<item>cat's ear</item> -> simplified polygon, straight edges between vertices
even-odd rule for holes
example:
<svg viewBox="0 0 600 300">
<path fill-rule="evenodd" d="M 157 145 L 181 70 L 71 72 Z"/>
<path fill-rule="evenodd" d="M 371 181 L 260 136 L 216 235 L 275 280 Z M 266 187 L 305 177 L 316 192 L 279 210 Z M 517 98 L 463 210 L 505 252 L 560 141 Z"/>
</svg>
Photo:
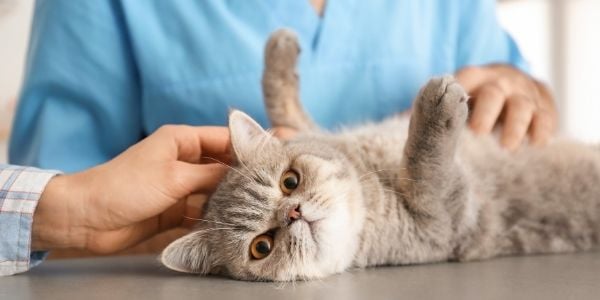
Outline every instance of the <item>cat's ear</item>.
<svg viewBox="0 0 600 300">
<path fill-rule="evenodd" d="M 229 127 L 232 146 L 236 157 L 239 160 L 244 161 L 251 157 L 256 155 L 255 149 L 260 145 L 279 144 L 279 140 L 263 129 L 259 124 L 246 114 L 237 110 L 232 110 L 229 115 Z"/>
<path fill-rule="evenodd" d="M 205 238 L 200 231 L 197 231 L 186 235 L 176 240 L 167 246 L 163 251 L 160 258 L 162 264 L 171 269 L 179 272 L 199 274 L 208 274 L 213 267 L 213 263 L 208 245 L 207 246 Z"/>
</svg>

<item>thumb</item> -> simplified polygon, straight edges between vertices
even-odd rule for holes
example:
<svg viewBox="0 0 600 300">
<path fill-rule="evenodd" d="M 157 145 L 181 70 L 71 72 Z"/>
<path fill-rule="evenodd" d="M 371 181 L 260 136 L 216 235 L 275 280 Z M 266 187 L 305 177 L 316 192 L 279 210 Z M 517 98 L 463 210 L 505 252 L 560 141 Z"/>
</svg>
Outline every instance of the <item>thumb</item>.
<svg viewBox="0 0 600 300">
<path fill-rule="evenodd" d="M 181 187 L 189 194 L 194 192 L 207 193 L 213 192 L 227 171 L 227 166 L 219 164 L 195 164 L 178 161 L 176 163 L 178 178 L 175 179 L 180 187 Z"/>
</svg>

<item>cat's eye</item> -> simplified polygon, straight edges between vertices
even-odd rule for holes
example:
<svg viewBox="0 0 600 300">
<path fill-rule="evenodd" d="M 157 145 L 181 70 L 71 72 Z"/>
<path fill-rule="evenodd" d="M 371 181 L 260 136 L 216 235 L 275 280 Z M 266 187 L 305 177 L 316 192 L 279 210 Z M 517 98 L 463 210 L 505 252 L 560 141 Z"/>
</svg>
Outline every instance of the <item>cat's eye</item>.
<svg viewBox="0 0 600 300">
<path fill-rule="evenodd" d="M 280 187 L 282 191 L 286 194 L 289 194 L 298 187 L 300 180 L 299 174 L 292 170 L 288 170 L 282 175 L 280 183 Z"/>
<path fill-rule="evenodd" d="M 250 248 L 250 253 L 253 259 L 259 260 L 264 258 L 268 256 L 272 250 L 273 244 L 273 237 L 267 234 L 263 234 L 256 237 L 252 242 Z"/>
</svg>

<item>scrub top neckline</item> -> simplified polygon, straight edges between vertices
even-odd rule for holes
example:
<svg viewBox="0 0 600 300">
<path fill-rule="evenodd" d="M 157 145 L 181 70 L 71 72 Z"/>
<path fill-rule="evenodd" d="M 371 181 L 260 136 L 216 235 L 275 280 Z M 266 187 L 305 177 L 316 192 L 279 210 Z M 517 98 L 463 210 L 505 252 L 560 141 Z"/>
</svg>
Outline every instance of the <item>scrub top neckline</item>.
<svg viewBox="0 0 600 300">
<path fill-rule="evenodd" d="M 323 15 L 319 16 L 308 0 L 297 0 L 293 1 L 275 1 L 270 3 L 271 8 L 267 7 L 266 9 L 270 11 L 277 20 L 297 33 L 304 50 L 314 51 L 320 32 L 322 29 L 322 22 L 326 19 L 330 9 L 329 1 L 328 0 L 324 8 Z"/>
<path fill-rule="evenodd" d="M 310 61 L 314 62 L 322 56 L 330 56 L 326 53 L 332 45 L 339 45 L 340 41 L 347 40 L 346 35 L 352 32 L 352 22 L 346 17 L 354 8 L 355 1 L 350 0 L 342 2 L 333 0 L 326 0 L 321 17 L 308 0 L 297 0 L 295 1 L 276 1 L 269 4 L 273 7 L 265 7 L 269 12 L 285 26 L 295 31 L 298 35 L 303 51 L 303 56 L 307 56 Z"/>
</svg>

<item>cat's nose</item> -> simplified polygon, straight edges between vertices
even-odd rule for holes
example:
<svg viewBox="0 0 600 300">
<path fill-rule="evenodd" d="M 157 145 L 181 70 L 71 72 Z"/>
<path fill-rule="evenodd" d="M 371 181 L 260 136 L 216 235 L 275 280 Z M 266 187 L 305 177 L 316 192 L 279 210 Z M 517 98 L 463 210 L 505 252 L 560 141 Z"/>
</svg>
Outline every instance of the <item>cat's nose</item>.
<svg viewBox="0 0 600 300">
<path fill-rule="evenodd" d="M 293 207 L 288 211 L 287 216 L 290 222 L 290 223 L 294 221 L 299 220 L 302 216 L 300 208 L 300 205 L 295 205 L 297 206 Z"/>
</svg>

